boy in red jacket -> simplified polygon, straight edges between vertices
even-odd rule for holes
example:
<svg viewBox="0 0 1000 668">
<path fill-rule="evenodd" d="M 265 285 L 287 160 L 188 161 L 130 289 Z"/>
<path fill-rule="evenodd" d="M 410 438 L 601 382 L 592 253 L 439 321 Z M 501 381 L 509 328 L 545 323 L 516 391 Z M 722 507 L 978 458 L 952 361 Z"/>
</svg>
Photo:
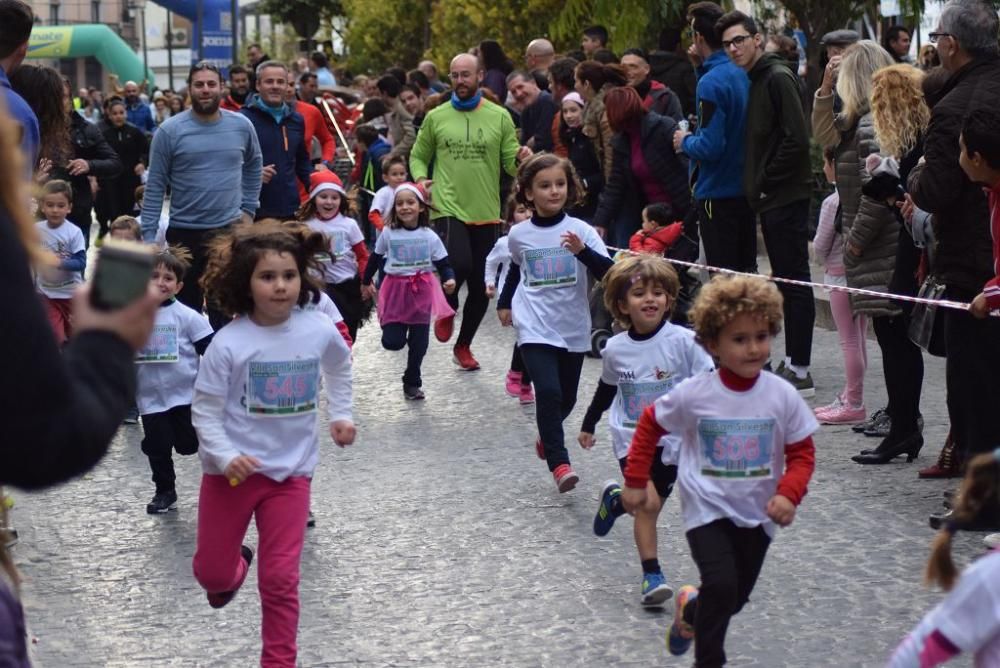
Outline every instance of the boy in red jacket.
<svg viewBox="0 0 1000 668">
<path fill-rule="evenodd" d="M 989 200 L 990 212 L 990 227 L 993 241 L 994 277 L 986 283 L 982 291 L 970 304 L 969 311 L 974 317 L 982 319 L 988 316 L 990 311 L 1000 309 L 1000 109 L 982 108 L 971 112 L 965 119 L 959 141 L 961 148 L 959 163 L 971 181 L 984 185 Z"/>
<path fill-rule="evenodd" d="M 642 214 L 642 228 L 630 238 L 629 247 L 630 251 L 663 255 L 673 244 L 682 233 L 682 223 L 673 221 L 673 211 L 671 205 L 664 203 L 655 203 L 644 207 Z"/>
</svg>

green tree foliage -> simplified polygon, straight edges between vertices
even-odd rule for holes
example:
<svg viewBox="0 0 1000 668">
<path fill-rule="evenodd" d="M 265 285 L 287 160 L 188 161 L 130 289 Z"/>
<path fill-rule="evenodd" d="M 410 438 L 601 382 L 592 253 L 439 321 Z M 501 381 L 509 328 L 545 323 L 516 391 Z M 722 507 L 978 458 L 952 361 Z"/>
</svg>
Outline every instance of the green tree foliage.
<svg viewBox="0 0 1000 668">
<path fill-rule="evenodd" d="M 412 67 L 423 57 L 426 47 L 426 30 L 432 3 L 426 0 L 344 0 L 344 11 L 349 21 L 346 27 L 344 38 L 348 53 L 348 64 L 354 72 L 381 72 L 387 67 L 398 64 L 405 67 Z"/>
<path fill-rule="evenodd" d="M 591 24 L 599 24 L 608 28 L 610 35 L 610 47 L 618 52 L 633 46 L 652 46 L 656 44 L 658 33 L 665 27 L 680 27 L 684 24 L 687 5 L 694 1 L 680 0 L 567 0 L 552 24 L 552 31 L 557 40 L 577 43 L 582 30 Z"/>
</svg>

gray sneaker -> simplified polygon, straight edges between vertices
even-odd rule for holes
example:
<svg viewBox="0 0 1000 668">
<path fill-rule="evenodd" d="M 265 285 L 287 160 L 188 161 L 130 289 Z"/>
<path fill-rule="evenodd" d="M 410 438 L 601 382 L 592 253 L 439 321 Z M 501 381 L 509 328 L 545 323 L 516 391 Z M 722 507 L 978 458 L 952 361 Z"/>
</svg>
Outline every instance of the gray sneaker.
<svg viewBox="0 0 1000 668">
<path fill-rule="evenodd" d="M 802 398 L 809 398 L 815 396 L 815 386 L 811 374 L 807 372 L 806 378 L 798 378 L 794 371 L 786 367 L 783 368 L 779 367 L 780 370 L 779 375 L 788 382 L 794 386 Z"/>
</svg>

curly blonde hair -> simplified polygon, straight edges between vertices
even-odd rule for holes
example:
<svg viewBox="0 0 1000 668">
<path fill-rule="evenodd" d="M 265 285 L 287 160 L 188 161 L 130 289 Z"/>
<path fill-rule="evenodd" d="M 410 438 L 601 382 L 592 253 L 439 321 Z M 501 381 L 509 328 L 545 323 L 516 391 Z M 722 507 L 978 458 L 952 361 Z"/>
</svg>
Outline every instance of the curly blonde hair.
<svg viewBox="0 0 1000 668">
<path fill-rule="evenodd" d="M 702 287 L 689 313 L 697 339 L 702 344 L 717 340 L 722 330 L 738 316 L 744 314 L 765 320 L 772 337 L 780 332 L 783 315 L 783 299 L 776 286 L 763 278 L 720 274 L 715 276 L 710 282 Z"/>
<path fill-rule="evenodd" d="M 667 307 L 667 316 L 671 312 L 680 290 L 680 282 L 677 274 L 672 265 L 663 256 L 643 255 L 629 256 L 617 263 L 608 271 L 603 280 L 605 306 L 614 319 L 621 325 L 626 328 L 631 326 L 631 320 L 627 309 L 622 308 L 622 303 L 626 298 L 630 289 L 638 280 L 645 284 L 650 282 L 663 288 L 669 296 Z"/>
<path fill-rule="evenodd" d="M 926 76 L 924 72 L 908 64 L 896 64 L 879 70 L 872 76 L 871 107 L 874 128 L 879 145 L 885 154 L 900 158 L 915 146 L 920 135 L 925 132 L 930 120 L 930 110 L 925 100 L 922 83 Z"/>
</svg>

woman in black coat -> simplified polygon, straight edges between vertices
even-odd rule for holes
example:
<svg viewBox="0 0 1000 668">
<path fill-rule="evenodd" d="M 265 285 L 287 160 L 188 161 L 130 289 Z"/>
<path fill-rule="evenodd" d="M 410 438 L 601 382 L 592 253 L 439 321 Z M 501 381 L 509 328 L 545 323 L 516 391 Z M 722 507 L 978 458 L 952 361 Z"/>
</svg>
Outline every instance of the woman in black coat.
<svg viewBox="0 0 1000 668">
<path fill-rule="evenodd" d="M 568 157 L 584 187 L 584 200 L 568 210 L 570 214 L 588 222 L 592 221 L 597 208 L 597 203 L 604 184 L 603 172 L 592 139 L 585 134 L 583 128 L 583 111 L 586 104 L 579 93 L 571 92 L 565 96 L 561 102 L 561 112 L 559 126 L 559 135 L 561 143 L 567 148 Z"/>
<path fill-rule="evenodd" d="M 96 201 L 97 222 L 100 228 L 98 237 L 102 237 L 107 233 L 108 223 L 123 215 L 133 215 L 135 205 L 134 192 L 141 183 L 141 176 L 148 161 L 149 143 L 145 134 L 140 129 L 126 122 L 126 109 L 124 101 L 119 98 L 113 98 L 107 105 L 105 120 L 100 126 L 103 136 L 122 162 L 122 171 L 116 176 L 99 180 L 99 188 Z"/>
<path fill-rule="evenodd" d="M 644 110 L 641 100 L 633 88 L 621 87 L 609 90 L 604 99 L 609 124 L 614 134 L 612 141 L 613 152 L 611 174 L 602 191 L 593 223 L 611 245 L 620 248 L 627 248 L 630 236 L 640 227 L 642 209 L 648 204 L 660 202 L 671 204 L 677 220 L 683 219 L 690 208 L 690 193 L 688 182 L 686 158 L 673 152 L 672 136 L 678 125 L 672 119 Z"/>
</svg>

